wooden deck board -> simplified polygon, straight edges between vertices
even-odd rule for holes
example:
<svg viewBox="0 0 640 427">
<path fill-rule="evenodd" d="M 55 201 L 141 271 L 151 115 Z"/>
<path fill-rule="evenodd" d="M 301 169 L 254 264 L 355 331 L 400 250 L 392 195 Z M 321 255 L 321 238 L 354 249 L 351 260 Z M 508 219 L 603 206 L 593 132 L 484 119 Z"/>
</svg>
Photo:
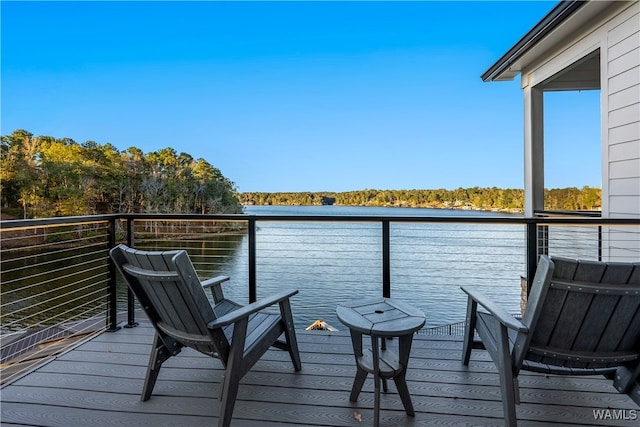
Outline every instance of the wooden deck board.
<svg viewBox="0 0 640 427">
<path fill-rule="evenodd" d="M 136 328 L 104 333 L 2 389 L 2 425 L 73 426 L 97 425 L 162 426 L 215 426 L 220 405 L 218 398 L 220 382 L 223 372 L 220 362 L 187 350 L 165 362 L 151 400 L 141 403 L 140 397 L 153 331 L 147 323 Z M 298 335 L 303 371 L 295 374 L 286 352 L 271 349 L 245 377 L 241 383 L 232 426 L 256 425 L 269 427 L 278 425 L 333 426 L 370 425 L 373 414 L 373 387 L 371 379 L 366 382 L 358 402 L 349 402 L 349 393 L 356 368 L 350 341 L 346 332 L 300 331 Z M 467 368 L 460 363 L 461 341 L 456 337 L 416 335 L 407 377 L 416 413 L 415 418 L 406 416 L 393 384 L 389 384 L 390 392 L 381 396 L 381 425 L 396 426 L 449 425 L 492 426 L 504 425 L 497 373 L 486 352 L 474 351 L 471 363 Z M 522 372 L 520 379 L 522 403 L 517 407 L 520 426 L 637 425 L 637 420 L 596 420 L 593 410 L 610 408 L 626 410 L 625 414 L 635 414 L 640 410 L 628 396 L 618 394 L 609 381 L 602 377 L 570 378 Z M 362 416 L 362 424 L 353 417 L 356 412 Z"/>
</svg>

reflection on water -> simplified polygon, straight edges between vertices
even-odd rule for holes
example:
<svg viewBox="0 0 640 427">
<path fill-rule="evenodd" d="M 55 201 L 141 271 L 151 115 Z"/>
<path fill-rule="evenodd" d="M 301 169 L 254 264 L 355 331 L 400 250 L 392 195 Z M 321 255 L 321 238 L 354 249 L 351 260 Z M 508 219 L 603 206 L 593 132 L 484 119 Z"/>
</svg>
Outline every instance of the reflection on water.
<svg viewBox="0 0 640 427">
<path fill-rule="evenodd" d="M 435 326 L 463 320 L 466 308 L 466 299 L 459 287 L 463 285 L 477 285 L 483 288 L 509 311 L 518 313 L 520 305 L 520 276 L 524 274 L 524 226 L 480 224 L 391 222 L 391 296 L 421 308 L 427 314 L 427 326 Z M 300 291 L 292 303 L 298 326 L 306 326 L 320 318 L 337 328 L 343 328 L 335 315 L 335 308 L 341 302 L 356 298 L 382 296 L 382 270 L 381 225 L 377 222 L 309 222 L 301 223 L 293 222 L 260 222 L 257 237 L 257 278 L 259 295 L 288 287 L 294 287 Z M 273 207 L 257 206 L 247 208 L 247 213 L 293 215 L 468 216 L 498 216 L 494 213 L 406 208 L 373 208 L 326 206 L 310 207 Z"/>
<path fill-rule="evenodd" d="M 2 257 L 2 328 L 3 332 L 54 324 L 71 319 L 88 318 L 106 310 L 108 270 L 105 260 L 107 249 L 105 243 L 80 247 L 64 247 L 41 256 L 34 251 L 16 250 Z"/>
<path fill-rule="evenodd" d="M 200 277 L 204 279 L 219 275 L 227 275 L 235 279 L 224 286 L 229 297 L 233 296 L 239 299 L 244 298 L 248 301 L 247 235 L 245 233 L 235 234 L 229 233 L 200 237 L 196 240 L 184 240 L 178 239 L 164 240 L 158 239 L 136 240 L 135 248 L 147 250 L 176 250 L 183 249 L 187 251 L 193 264 Z M 126 303 L 126 284 L 123 278 L 118 274 L 117 280 L 118 286 L 118 305 L 124 308 Z"/>
</svg>

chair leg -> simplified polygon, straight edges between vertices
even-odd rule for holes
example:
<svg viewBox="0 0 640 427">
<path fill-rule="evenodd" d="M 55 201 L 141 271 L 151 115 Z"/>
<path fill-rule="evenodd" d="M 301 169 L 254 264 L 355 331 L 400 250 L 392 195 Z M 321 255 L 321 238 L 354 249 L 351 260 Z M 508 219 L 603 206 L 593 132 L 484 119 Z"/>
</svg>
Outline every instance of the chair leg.
<svg viewBox="0 0 640 427">
<path fill-rule="evenodd" d="M 621 367 L 617 369 L 613 378 L 614 380 L 613 384 L 616 389 L 621 393 L 629 394 L 632 388 L 637 381 L 640 377 L 640 363 L 634 367 Z"/>
<path fill-rule="evenodd" d="M 500 375 L 501 388 L 505 425 L 509 427 L 517 427 L 517 421 L 515 405 L 517 400 L 515 394 L 513 377 L 509 367 L 507 366 Z"/>
<path fill-rule="evenodd" d="M 167 349 L 162 341 L 156 332 L 154 338 L 153 347 L 150 356 L 146 376 L 144 383 L 141 399 L 142 401 L 146 401 L 150 398 L 162 365 L 172 354 Z"/>
<path fill-rule="evenodd" d="M 231 348 L 226 366 L 222 387 L 221 402 L 221 406 L 218 425 L 220 427 L 229 427 L 231 422 L 239 387 L 239 383 L 243 375 L 244 365 L 244 354 L 245 340 L 247 328 L 247 318 L 235 323 L 234 328 Z"/>
<path fill-rule="evenodd" d="M 290 355 L 292 363 L 296 372 L 298 372 L 302 369 L 301 362 L 293 320 L 289 299 L 280 302 L 280 306 L 281 316 L 285 324 L 285 330 L 284 332 L 287 344 L 287 349 Z"/>
<path fill-rule="evenodd" d="M 468 300 L 465 327 L 462 357 L 462 361 L 463 365 L 468 365 L 470 358 L 471 352 L 473 347 L 473 343 L 475 332 L 477 305 L 476 301 L 469 297 Z"/>
<path fill-rule="evenodd" d="M 516 398 L 516 393 L 520 394 L 517 385 L 517 378 L 514 374 L 511 364 L 511 360 L 510 356 L 508 334 L 506 327 L 501 325 L 499 332 L 497 354 L 498 359 L 496 363 L 499 373 L 504 416 L 505 420 L 505 425 L 509 427 L 517 427 L 516 407 L 515 409 L 516 400 L 519 404 L 519 394 Z"/>
<path fill-rule="evenodd" d="M 232 418 L 239 387 L 239 383 L 241 378 L 239 374 L 240 372 L 239 368 L 233 369 L 233 363 L 230 363 L 227 368 L 223 382 L 223 386 L 221 400 L 221 406 L 218 427 L 227 427 L 230 425 Z"/>
</svg>

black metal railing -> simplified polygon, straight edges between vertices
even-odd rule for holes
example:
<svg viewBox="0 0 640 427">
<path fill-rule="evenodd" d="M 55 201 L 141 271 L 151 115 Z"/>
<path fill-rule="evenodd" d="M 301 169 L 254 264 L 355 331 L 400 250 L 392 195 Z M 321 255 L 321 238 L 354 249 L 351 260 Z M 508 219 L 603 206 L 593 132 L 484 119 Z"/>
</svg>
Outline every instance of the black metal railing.
<svg viewBox="0 0 640 427">
<path fill-rule="evenodd" d="M 304 313 L 296 320 L 301 327 L 320 316 L 331 321 L 337 303 L 354 295 L 379 295 L 407 300 L 425 309 L 431 327 L 460 322 L 465 298 L 457 290 L 459 285 L 479 285 L 500 296 L 510 295 L 511 311 L 519 311 L 520 277 L 532 278 L 539 253 L 590 259 L 640 260 L 640 221 L 635 219 L 604 219 L 595 217 L 541 216 L 530 218 L 515 216 L 352 216 L 127 214 L 11 221 L 0 221 L 0 248 L 2 279 L 1 313 L 3 361 L 22 354 L 32 358 L 34 337 L 50 340 L 135 325 L 135 300 L 117 274 L 108 256 L 109 249 L 120 242 L 139 248 L 166 249 L 186 248 L 200 276 L 227 274 L 232 276 L 229 292 L 232 297 L 250 302 L 280 286 L 295 286 L 302 289 L 293 312 Z M 439 310 L 452 317 L 438 317 Z"/>
<path fill-rule="evenodd" d="M 0 348 L 0 362 L 2 366 L 2 383 L 39 364 L 49 356 L 63 350 L 67 346 L 87 338 L 105 328 L 109 302 L 115 299 L 115 290 L 109 285 L 114 274 L 106 259 L 106 254 L 113 241 L 113 217 L 82 217 L 27 221 L 3 221 L 0 237 L 1 277 L 0 306 L 1 343 Z"/>
</svg>

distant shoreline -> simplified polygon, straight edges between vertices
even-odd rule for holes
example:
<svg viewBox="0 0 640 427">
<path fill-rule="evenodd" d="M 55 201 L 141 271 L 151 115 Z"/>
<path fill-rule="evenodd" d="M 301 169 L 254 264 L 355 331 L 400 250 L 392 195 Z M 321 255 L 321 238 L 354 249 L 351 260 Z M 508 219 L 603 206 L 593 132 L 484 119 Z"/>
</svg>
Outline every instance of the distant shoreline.
<svg viewBox="0 0 640 427">
<path fill-rule="evenodd" d="M 306 206 L 336 205 L 342 206 L 424 208 L 433 209 L 460 210 L 523 214 L 525 195 L 523 189 L 488 187 L 472 187 L 449 190 L 443 189 L 378 190 L 372 189 L 344 192 L 245 192 L 238 194 L 241 205 Z M 581 188 L 572 187 L 555 189 L 544 189 L 544 209 L 551 211 L 591 211 L 601 209 L 602 203 L 602 189 L 585 186 Z"/>
<path fill-rule="evenodd" d="M 243 207 L 250 206 L 264 206 L 287 207 L 314 207 L 325 206 L 348 207 L 352 207 L 356 208 L 360 207 L 367 208 L 400 208 L 423 209 L 451 210 L 462 211 L 470 211 L 487 212 L 513 214 L 523 214 L 525 209 L 519 208 L 497 208 L 487 209 L 474 207 L 460 206 L 455 206 L 447 207 L 443 206 L 439 207 L 435 206 L 423 206 L 401 205 L 359 205 L 337 204 L 339 203 L 331 204 L 264 204 L 248 203 L 243 205 Z"/>
</svg>

